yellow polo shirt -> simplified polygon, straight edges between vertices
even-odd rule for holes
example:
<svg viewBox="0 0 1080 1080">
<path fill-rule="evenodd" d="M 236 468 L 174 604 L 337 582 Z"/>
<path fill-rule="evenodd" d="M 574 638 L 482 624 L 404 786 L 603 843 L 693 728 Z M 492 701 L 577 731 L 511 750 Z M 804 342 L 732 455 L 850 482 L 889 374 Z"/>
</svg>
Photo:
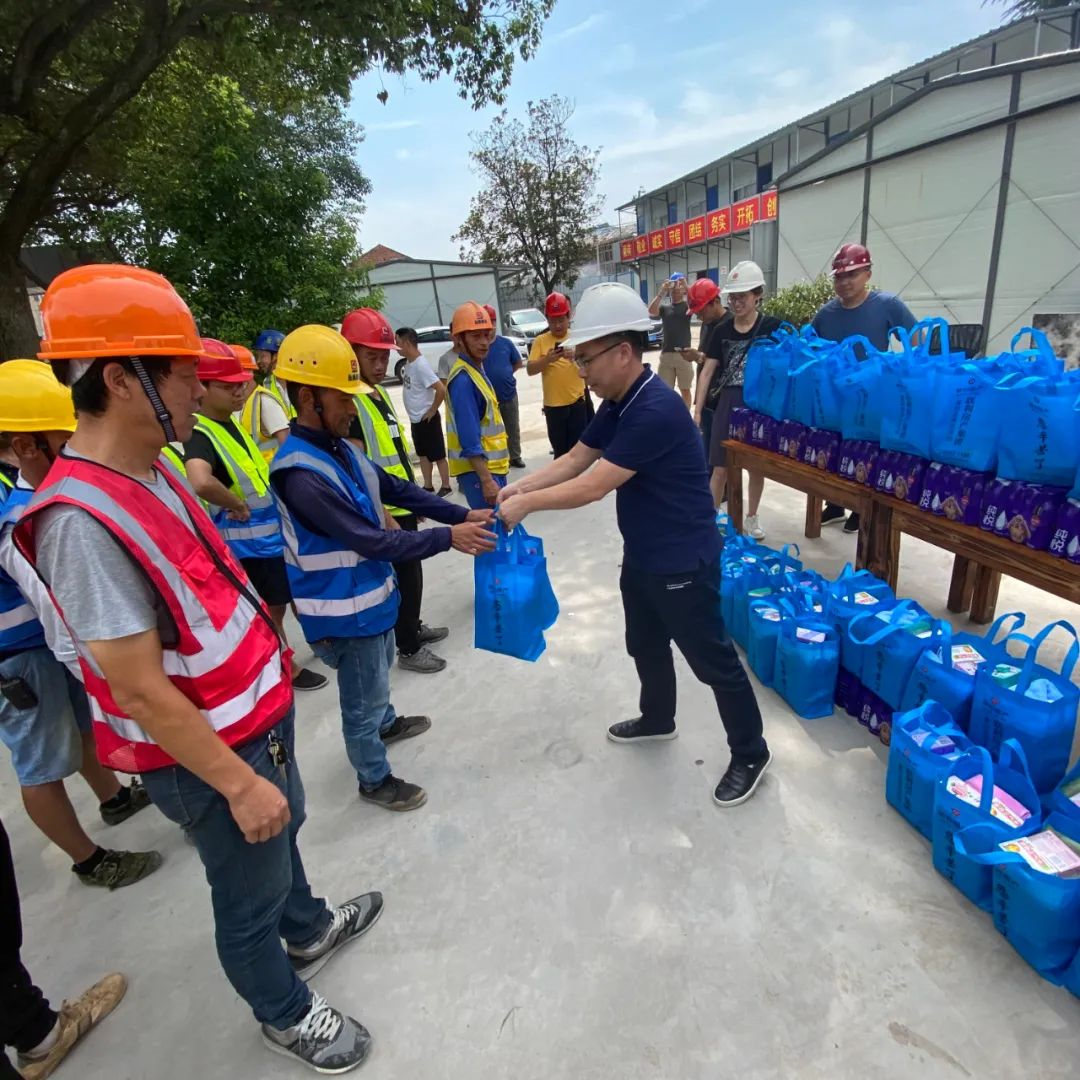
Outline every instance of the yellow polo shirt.
<svg viewBox="0 0 1080 1080">
<path fill-rule="evenodd" d="M 541 373 L 543 392 L 543 405 L 553 407 L 570 405 L 583 398 L 585 385 L 574 362 L 567 359 L 559 359 L 547 366 Z M 535 338 L 529 356 L 530 360 L 538 359 L 556 347 L 558 341 L 550 331 L 546 331 Z"/>
</svg>

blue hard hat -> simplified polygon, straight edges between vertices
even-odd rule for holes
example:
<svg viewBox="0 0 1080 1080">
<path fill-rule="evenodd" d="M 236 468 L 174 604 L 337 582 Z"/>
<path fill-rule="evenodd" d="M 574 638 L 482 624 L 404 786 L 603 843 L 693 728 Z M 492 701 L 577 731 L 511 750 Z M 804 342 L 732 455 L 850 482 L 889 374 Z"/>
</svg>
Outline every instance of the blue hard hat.
<svg viewBox="0 0 1080 1080">
<path fill-rule="evenodd" d="M 681 280 L 685 278 L 685 274 L 681 272 L 675 272 L 671 274 L 670 281 L 676 281 Z"/>
<path fill-rule="evenodd" d="M 255 340 L 253 347 L 255 351 L 266 351 L 274 353 L 278 352 L 285 335 L 284 333 L 278 330 L 270 329 L 266 329 L 259 332 Z"/>
</svg>

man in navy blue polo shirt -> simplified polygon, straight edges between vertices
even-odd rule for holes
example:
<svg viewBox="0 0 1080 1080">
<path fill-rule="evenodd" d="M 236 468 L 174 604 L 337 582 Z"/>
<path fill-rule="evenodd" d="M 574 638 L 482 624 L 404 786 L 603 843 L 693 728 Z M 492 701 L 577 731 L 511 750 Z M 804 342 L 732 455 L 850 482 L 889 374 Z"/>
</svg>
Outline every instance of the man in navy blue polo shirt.
<svg viewBox="0 0 1080 1080">
<path fill-rule="evenodd" d="M 626 621 L 626 641 L 641 681 L 640 717 L 611 725 L 607 735 L 615 742 L 665 741 L 675 737 L 676 683 L 671 641 L 679 647 L 698 679 L 712 687 L 731 750 L 731 763 L 714 792 L 714 801 L 723 806 L 739 805 L 752 795 L 771 760 L 754 692 L 720 616 L 719 538 L 700 435 L 682 400 L 641 361 L 651 321 L 643 301 L 628 285 L 608 282 L 587 289 L 579 305 L 567 343 L 575 348 L 575 360 L 589 387 L 605 400 L 579 441 L 566 455 L 499 492 L 499 513 L 509 529 L 537 510 L 572 509 L 595 502 L 615 489 L 618 526 L 625 542 L 620 584 Z"/>
<path fill-rule="evenodd" d="M 507 434 L 511 468 L 526 468 L 522 453 L 520 430 L 519 403 L 516 386 L 516 372 L 524 365 L 517 348 L 511 340 L 497 333 L 497 313 L 493 305 L 485 304 L 484 307 L 492 322 L 492 336 L 487 355 L 484 361 L 484 369 L 495 392 Z"/>
</svg>

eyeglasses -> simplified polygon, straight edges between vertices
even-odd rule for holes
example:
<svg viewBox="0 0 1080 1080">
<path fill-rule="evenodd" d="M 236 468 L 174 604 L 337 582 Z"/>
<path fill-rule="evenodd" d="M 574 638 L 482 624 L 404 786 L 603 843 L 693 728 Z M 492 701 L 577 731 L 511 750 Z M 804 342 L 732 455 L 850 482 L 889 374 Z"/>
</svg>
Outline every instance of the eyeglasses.
<svg viewBox="0 0 1080 1080">
<path fill-rule="evenodd" d="M 574 362 L 579 369 L 583 371 L 587 370 L 589 365 L 596 361 L 599 357 L 625 343 L 622 339 L 606 347 L 590 357 L 582 359 L 575 355 Z"/>
</svg>

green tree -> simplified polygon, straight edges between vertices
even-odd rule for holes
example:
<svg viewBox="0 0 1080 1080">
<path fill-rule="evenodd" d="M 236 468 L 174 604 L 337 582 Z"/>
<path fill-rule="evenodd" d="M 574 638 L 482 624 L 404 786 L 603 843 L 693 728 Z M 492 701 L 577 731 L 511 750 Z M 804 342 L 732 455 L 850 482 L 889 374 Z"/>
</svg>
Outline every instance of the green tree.
<svg viewBox="0 0 1080 1080">
<path fill-rule="evenodd" d="M 1011 20 L 1018 19 L 1063 6 L 1069 0 L 983 0 L 983 6 L 998 5 L 1005 6 L 1005 20 Z"/>
<path fill-rule="evenodd" d="M 821 306 L 835 296 L 832 278 L 825 272 L 812 281 L 805 280 L 796 282 L 778 290 L 776 294 L 765 299 L 761 306 L 763 312 L 787 322 L 798 328 L 810 322 Z"/>
<path fill-rule="evenodd" d="M 147 129 L 141 120 L 154 114 L 151 80 L 175 58 L 192 64 L 206 76 L 233 75 L 257 99 L 286 109 L 320 97 L 346 101 L 352 78 L 375 65 L 390 73 L 415 72 L 427 80 L 450 74 L 458 83 L 460 95 L 477 106 L 502 99 L 516 56 L 531 56 L 554 0 L 467 0 L 160 0 L 53 0 L 0 6 L 0 356 L 29 351 L 37 343 L 25 295 L 20 249 L 29 241 L 53 235 L 54 223 L 92 208 L 124 206 L 129 187 L 124 181 L 133 149 L 154 138 L 167 145 L 177 132 Z"/>
<path fill-rule="evenodd" d="M 573 103 L 556 95 L 528 105 L 528 126 L 502 112 L 485 132 L 473 136 L 472 161 L 481 178 L 482 188 L 473 196 L 469 214 L 454 238 L 462 242 L 462 259 L 472 256 L 486 262 L 526 265 L 548 293 L 558 284 L 573 286 L 581 266 L 595 254 L 591 233 L 602 204 L 596 190 L 598 178 L 598 151 L 575 143 L 567 126 L 574 110 Z"/>
</svg>

